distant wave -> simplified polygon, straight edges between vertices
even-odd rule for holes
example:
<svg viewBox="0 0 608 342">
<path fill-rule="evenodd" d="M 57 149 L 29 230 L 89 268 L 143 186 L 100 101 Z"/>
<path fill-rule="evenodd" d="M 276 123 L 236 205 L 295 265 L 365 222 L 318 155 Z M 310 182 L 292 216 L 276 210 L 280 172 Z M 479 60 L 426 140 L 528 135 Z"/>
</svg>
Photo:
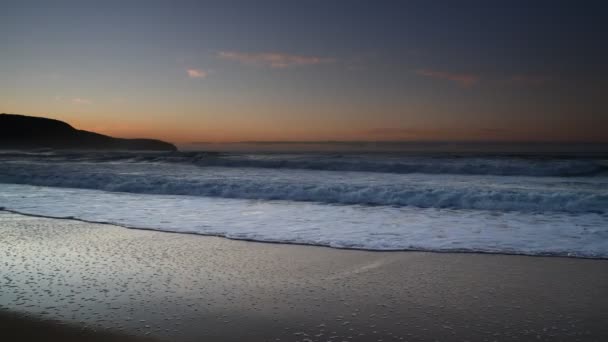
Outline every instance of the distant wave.
<svg viewBox="0 0 608 342">
<path fill-rule="evenodd" d="M 15 153 L 0 153 L 0 160 L 20 160 L 25 159 L 49 162 L 91 162 L 95 163 L 112 162 L 145 163 L 177 163 L 195 165 L 202 167 L 224 167 L 315 170 L 333 171 L 374 172 L 405 174 L 415 173 L 428 174 L 458 174 L 471 175 L 528 176 L 541 177 L 545 176 L 560 177 L 591 176 L 608 172 L 608 164 L 607 160 L 588 158 L 565 158 L 518 156 L 455 156 L 451 155 L 425 156 L 380 155 L 368 154 L 361 155 L 353 154 L 230 154 L 207 152 L 145 153 L 61 153 L 43 152 L 36 154 Z"/>
<path fill-rule="evenodd" d="M 345 176 L 343 181 L 328 180 L 322 175 L 314 176 L 318 178 L 301 179 L 297 174 L 282 178 L 261 175 L 254 177 L 246 173 L 241 176 L 224 176 L 220 171 L 210 175 L 198 175 L 144 172 L 136 169 L 98 170 L 93 164 L 78 167 L 51 167 L 47 164 L 32 165 L 20 163 L 7 163 L 0 165 L 0 182 L 56 187 L 80 188 L 133 193 L 180 195 L 269 200 L 307 201 L 334 204 L 350 204 L 421 207 L 426 208 L 442 208 L 537 212 L 556 211 L 579 213 L 584 212 L 604 213 L 608 211 L 608 192 L 600 189 L 570 187 L 557 189 L 551 184 L 535 188 L 525 184 L 516 186 L 494 186 L 481 183 L 473 178 L 464 183 L 419 183 L 400 178 L 398 183 L 392 184 L 384 177 L 376 178 L 383 181 L 354 181 Z M 598 183 L 599 187 L 605 186 L 606 182 Z"/>
</svg>

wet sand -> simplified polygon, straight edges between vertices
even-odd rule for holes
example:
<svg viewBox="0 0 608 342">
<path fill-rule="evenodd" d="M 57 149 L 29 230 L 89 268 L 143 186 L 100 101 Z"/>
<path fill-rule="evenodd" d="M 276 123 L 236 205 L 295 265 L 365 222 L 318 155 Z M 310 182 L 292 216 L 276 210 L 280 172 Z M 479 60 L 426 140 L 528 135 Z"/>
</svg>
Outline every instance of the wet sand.
<svg viewBox="0 0 608 342">
<path fill-rule="evenodd" d="M 26 334 L 31 324 L 45 324 L 40 329 L 61 329 L 61 322 L 78 329 L 101 331 L 171 341 L 515 341 L 521 340 L 572 341 L 607 341 L 608 334 L 608 261 L 550 257 L 408 252 L 373 252 L 237 241 L 220 238 L 136 230 L 107 225 L 31 217 L 0 211 L 0 310 L 0 325 L 8 327 L 9 334 Z M 56 323 L 24 321 L 16 312 Z M 120 338 L 125 335 L 103 335 Z"/>
<path fill-rule="evenodd" d="M 86 328 L 73 324 L 67 324 L 66 322 L 50 320 L 44 320 L 39 318 L 13 312 L 4 311 L 0 311 L 0 322 L 2 341 L 51 341 L 80 342 L 84 341 L 91 342 L 135 342 L 154 341 L 154 339 L 106 331 L 102 331 L 92 328 Z"/>
</svg>

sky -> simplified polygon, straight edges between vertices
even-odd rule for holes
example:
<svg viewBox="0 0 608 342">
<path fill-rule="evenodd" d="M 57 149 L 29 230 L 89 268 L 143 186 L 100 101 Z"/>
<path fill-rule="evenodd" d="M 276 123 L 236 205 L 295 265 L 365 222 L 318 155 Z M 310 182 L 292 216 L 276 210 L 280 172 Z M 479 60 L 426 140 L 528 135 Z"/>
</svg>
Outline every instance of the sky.
<svg viewBox="0 0 608 342">
<path fill-rule="evenodd" d="M 0 0 L 0 112 L 50 117 L 66 121 L 76 127 L 121 137 L 152 137 L 187 145 L 191 142 L 360 140 L 379 141 L 521 141 L 608 142 L 608 76 L 607 11 L 600 1 L 302 1 L 56 1 Z"/>
</svg>

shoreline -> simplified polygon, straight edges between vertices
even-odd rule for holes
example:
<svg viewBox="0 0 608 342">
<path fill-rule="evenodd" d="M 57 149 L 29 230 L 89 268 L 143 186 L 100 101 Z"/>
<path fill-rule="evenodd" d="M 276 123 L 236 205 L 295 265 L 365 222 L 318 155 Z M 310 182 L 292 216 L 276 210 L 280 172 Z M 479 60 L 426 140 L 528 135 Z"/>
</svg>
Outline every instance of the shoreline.
<svg viewBox="0 0 608 342">
<path fill-rule="evenodd" d="M 127 229 L 165 233 L 174 234 L 178 234 L 217 238 L 254 243 L 301 246 L 327 248 L 341 250 L 387 253 L 414 252 L 448 254 L 469 254 L 492 255 L 517 256 L 548 258 L 556 258 L 598 260 L 608 260 L 608 257 L 599 257 L 581 256 L 577 255 L 569 256 L 558 254 L 529 254 L 513 252 L 500 252 L 477 250 L 456 249 L 448 250 L 420 249 L 373 249 L 349 247 L 333 246 L 300 242 L 284 241 L 259 240 L 244 238 L 234 238 L 219 234 L 204 234 L 192 232 L 184 232 L 123 225 L 117 223 L 89 220 L 73 217 L 58 217 L 27 213 L 0 207 L 0 213 L 4 212 L 37 218 L 41 218 L 53 220 L 66 220 L 79 222 L 83 223 L 105 225 Z"/>
<path fill-rule="evenodd" d="M 122 228 L 111 224 L 95 224 L 72 220 L 28 216 L 2 211 L 0 218 L 0 311 L 25 314 L 35 319 L 50 320 L 53 330 L 62 322 L 71 327 L 87 326 L 98 331 L 123 331 L 130 335 L 169 341 L 270 341 L 378 341 L 524 340 L 528 339 L 598 341 L 608 339 L 605 315 L 608 310 L 608 265 L 607 260 L 470 253 L 445 253 L 347 250 L 318 246 L 270 243 L 258 243 L 192 234 L 166 234 L 158 231 Z"/>
</svg>

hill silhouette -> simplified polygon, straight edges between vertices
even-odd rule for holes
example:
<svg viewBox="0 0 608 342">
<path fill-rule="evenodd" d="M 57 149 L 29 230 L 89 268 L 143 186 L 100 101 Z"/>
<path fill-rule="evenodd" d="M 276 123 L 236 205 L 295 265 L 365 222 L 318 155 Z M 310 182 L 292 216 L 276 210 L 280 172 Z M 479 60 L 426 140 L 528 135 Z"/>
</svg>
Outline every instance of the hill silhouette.
<svg viewBox="0 0 608 342">
<path fill-rule="evenodd" d="M 42 148 L 63 149 L 98 150 L 139 150 L 172 151 L 178 150 L 173 144 L 159 140 L 151 139 L 130 139 L 116 138 L 93 132 L 77 129 L 65 122 L 53 119 L 13 114 L 0 114 L 0 149 L 38 149 Z"/>
</svg>

